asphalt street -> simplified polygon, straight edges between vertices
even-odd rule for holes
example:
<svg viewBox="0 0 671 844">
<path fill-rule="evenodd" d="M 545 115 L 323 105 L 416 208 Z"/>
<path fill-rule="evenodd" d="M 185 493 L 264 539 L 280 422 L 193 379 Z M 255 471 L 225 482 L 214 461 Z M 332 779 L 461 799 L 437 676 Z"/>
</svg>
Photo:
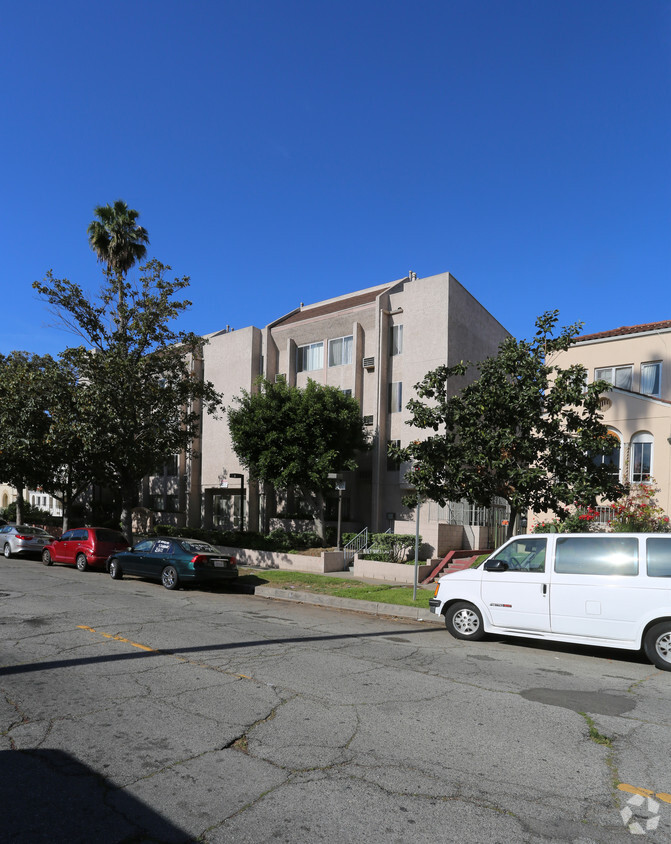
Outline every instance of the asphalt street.
<svg viewBox="0 0 671 844">
<path fill-rule="evenodd" d="M 455 641 L 439 624 L 371 615 L 226 591 L 166 590 L 157 584 L 58 566 L 45 568 L 36 560 L 2 560 L 0 569 L 0 842 L 116 843 L 121 842 L 461 842 L 467 844 L 557 842 L 619 844 L 633 839 L 662 844 L 671 840 L 670 673 L 659 672 L 636 653 L 496 638 L 476 643 Z"/>
</svg>

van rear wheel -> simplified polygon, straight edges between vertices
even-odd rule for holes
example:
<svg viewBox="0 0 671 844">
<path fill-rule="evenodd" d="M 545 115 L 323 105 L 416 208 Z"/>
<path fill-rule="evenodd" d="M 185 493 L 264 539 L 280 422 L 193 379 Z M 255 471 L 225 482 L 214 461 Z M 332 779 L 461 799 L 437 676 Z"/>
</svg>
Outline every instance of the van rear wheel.
<svg viewBox="0 0 671 844">
<path fill-rule="evenodd" d="M 648 659 L 659 669 L 664 670 L 671 671 L 671 622 L 660 622 L 649 629 L 645 635 L 643 649 Z"/>
<path fill-rule="evenodd" d="M 467 602 L 457 602 L 450 606 L 445 616 L 445 621 L 446 627 L 452 636 L 458 639 L 475 641 L 483 638 L 485 634 L 482 617 L 477 607 Z"/>
</svg>

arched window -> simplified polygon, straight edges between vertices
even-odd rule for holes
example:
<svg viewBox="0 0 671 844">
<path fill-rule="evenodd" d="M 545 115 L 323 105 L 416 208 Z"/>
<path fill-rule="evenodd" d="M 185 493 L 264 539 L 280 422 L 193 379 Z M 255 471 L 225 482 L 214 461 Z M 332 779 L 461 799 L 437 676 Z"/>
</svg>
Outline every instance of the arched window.
<svg viewBox="0 0 671 844">
<path fill-rule="evenodd" d="M 607 466 L 615 479 L 619 480 L 621 476 L 621 458 L 622 454 L 621 443 L 621 437 L 615 430 L 609 429 L 608 436 L 613 438 L 617 442 L 617 446 L 610 455 L 600 454 L 593 455 L 593 462 L 597 465 Z"/>
<path fill-rule="evenodd" d="M 632 483 L 640 483 L 649 481 L 653 473 L 653 436 L 648 432 L 638 432 L 632 437 L 630 451 L 630 479 Z"/>
</svg>

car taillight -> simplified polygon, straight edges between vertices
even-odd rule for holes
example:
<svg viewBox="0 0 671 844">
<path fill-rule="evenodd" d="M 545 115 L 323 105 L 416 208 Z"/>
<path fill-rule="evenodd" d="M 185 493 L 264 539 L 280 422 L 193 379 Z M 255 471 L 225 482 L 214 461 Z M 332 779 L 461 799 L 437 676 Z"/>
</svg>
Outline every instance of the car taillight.
<svg viewBox="0 0 671 844">
<path fill-rule="evenodd" d="M 21 535 L 17 534 L 16 537 L 17 539 L 22 540 L 29 541 L 33 539 L 33 535 Z"/>
<path fill-rule="evenodd" d="M 207 557 L 203 555 L 196 555 L 192 558 L 191 563 L 195 565 L 202 565 L 207 559 Z"/>
<path fill-rule="evenodd" d="M 235 567 L 237 564 L 236 558 L 233 556 L 232 555 L 229 559 L 229 562 L 230 566 Z"/>
</svg>

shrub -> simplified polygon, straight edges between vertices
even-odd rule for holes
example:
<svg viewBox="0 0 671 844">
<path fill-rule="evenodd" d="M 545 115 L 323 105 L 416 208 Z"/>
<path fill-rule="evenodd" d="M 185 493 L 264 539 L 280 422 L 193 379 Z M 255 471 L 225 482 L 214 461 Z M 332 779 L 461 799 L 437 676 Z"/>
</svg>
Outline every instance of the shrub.
<svg viewBox="0 0 671 844">
<path fill-rule="evenodd" d="M 641 483 L 628 485 L 626 493 L 612 505 L 616 515 L 609 523 L 611 530 L 618 532 L 666 532 L 670 530 L 669 518 L 658 505 L 655 496 L 660 491 L 652 484 Z"/>
</svg>

